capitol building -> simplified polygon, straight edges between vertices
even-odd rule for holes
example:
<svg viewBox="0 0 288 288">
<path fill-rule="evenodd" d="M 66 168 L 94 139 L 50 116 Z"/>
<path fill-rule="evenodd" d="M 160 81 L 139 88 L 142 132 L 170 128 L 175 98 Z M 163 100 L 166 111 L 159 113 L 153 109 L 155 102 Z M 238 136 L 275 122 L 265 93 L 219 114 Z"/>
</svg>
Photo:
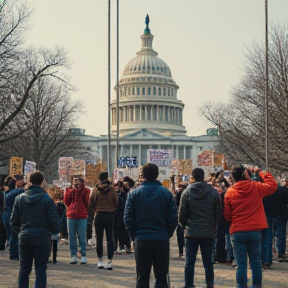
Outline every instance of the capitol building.
<svg viewBox="0 0 288 288">
<path fill-rule="evenodd" d="M 198 166 L 198 154 L 205 150 L 211 150 L 218 141 L 218 133 L 216 128 L 207 129 L 206 135 L 194 136 L 190 136 L 186 135 L 186 129 L 183 123 L 183 117 L 184 103 L 178 97 L 178 91 L 179 87 L 173 78 L 170 68 L 162 59 L 158 57 L 158 53 L 153 49 L 153 36 L 150 31 L 149 26 L 149 18 L 147 14 L 145 23 L 147 24 L 143 35 L 141 35 L 142 48 L 130 62 L 125 67 L 122 76 L 119 80 L 119 156 L 124 157 L 137 157 L 138 164 L 143 166 L 147 161 L 147 149 L 163 149 L 172 151 L 172 159 L 192 159 L 192 166 Z M 85 130 L 77 128 L 73 128 L 70 133 L 77 135 L 85 148 L 103 162 L 107 162 L 107 155 L 108 135 L 102 135 L 98 137 L 85 135 Z M 116 168 L 117 120 L 117 104 L 115 99 L 111 104 L 111 147 L 110 151 L 112 168 Z M 115 96 L 118 90 L 115 88 Z"/>
</svg>

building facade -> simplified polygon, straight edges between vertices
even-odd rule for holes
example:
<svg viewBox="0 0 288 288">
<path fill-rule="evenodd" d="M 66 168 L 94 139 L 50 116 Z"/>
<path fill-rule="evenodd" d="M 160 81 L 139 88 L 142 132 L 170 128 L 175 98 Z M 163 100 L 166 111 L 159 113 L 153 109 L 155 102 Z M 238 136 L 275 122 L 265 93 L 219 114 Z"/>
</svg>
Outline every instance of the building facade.
<svg viewBox="0 0 288 288">
<path fill-rule="evenodd" d="M 147 14 L 146 22 L 146 27 L 144 33 L 141 37 L 142 43 L 142 48 L 136 55 L 125 67 L 119 83 L 119 149 L 118 156 L 123 157 L 136 157 L 140 166 L 147 162 L 147 149 L 159 149 L 172 150 L 172 158 L 177 159 L 192 159 L 193 166 L 197 166 L 198 162 L 198 155 L 204 150 L 211 150 L 218 141 L 217 132 L 217 128 L 208 129 L 206 135 L 196 136 L 190 136 L 186 135 L 186 130 L 183 124 L 183 115 L 184 103 L 178 97 L 178 91 L 179 87 L 173 78 L 169 67 L 163 60 L 158 57 L 158 53 L 153 48 L 153 36 L 150 31 L 149 26 L 149 18 Z M 108 135 L 103 135 L 98 137 L 86 136 L 83 130 L 79 129 L 77 131 L 83 145 L 102 161 L 108 163 L 107 151 Z M 111 102 L 111 146 L 110 153 L 111 169 L 116 168 L 116 163 L 117 107 L 116 99 Z M 117 95 L 117 85 L 114 90 Z"/>
</svg>

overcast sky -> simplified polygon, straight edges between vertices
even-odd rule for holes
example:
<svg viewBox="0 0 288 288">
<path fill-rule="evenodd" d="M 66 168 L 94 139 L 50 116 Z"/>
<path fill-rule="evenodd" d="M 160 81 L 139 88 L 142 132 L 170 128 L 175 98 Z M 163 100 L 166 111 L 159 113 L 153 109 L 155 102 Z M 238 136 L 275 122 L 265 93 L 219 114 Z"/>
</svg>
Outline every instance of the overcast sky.
<svg viewBox="0 0 288 288">
<path fill-rule="evenodd" d="M 173 78 L 180 87 L 178 91 L 178 98 L 185 103 L 183 123 L 187 130 L 187 136 L 206 134 L 206 129 L 213 126 L 200 117 L 198 110 L 206 101 L 213 100 L 228 102 L 231 88 L 239 82 L 245 62 L 244 54 L 247 48 L 251 47 L 253 42 L 264 43 L 265 37 L 265 0 L 130 0 L 119 0 L 120 4 L 120 76 L 126 64 L 137 55 L 135 53 L 141 49 L 140 35 L 144 32 L 146 13 L 150 16 L 150 29 L 154 37 L 153 45 L 159 57 L 167 63 L 171 70 Z M 31 22 L 32 27 L 27 38 L 27 44 L 52 48 L 56 46 L 64 47 L 68 52 L 69 59 L 73 64 L 69 72 L 71 83 L 78 88 L 73 97 L 82 99 L 85 104 L 85 113 L 78 121 L 77 126 L 86 129 L 86 134 L 97 136 L 101 134 L 107 134 L 107 90 L 107 54 L 107 16 L 108 0 L 26 0 L 35 11 Z M 269 0 L 269 26 L 276 23 L 288 25 L 288 0 Z M 116 0 L 111 0 L 112 6 L 112 16 L 115 20 L 115 14 Z M 112 56 L 113 75 L 115 75 L 116 63 L 116 57 Z M 115 21 L 113 20 L 112 42 L 115 44 Z M 115 76 L 112 81 L 112 89 L 115 84 Z M 115 45 L 111 54 L 115 55 Z"/>
</svg>

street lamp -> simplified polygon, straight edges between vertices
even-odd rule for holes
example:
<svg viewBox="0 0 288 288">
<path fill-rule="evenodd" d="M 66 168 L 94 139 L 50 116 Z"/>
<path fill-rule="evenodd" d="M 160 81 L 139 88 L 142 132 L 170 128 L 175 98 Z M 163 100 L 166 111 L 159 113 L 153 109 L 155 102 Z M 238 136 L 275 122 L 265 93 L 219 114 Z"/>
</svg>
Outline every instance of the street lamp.
<svg viewBox="0 0 288 288">
<path fill-rule="evenodd" d="M 265 79 L 265 105 L 264 103 L 265 111 L 265 160 L 266 170 L 269 171 L 269 148 L 268 129 L 268 119 L 269 121 L 268 114 L 268 95 L 269 83 L 268 64 L 268 15 L 268 0 L 265 0 Z"/>
<path fill-rule="evenodd" d="M 107 153 L 107 167 L 108 175 L 111 176 L 111 158 L 110 154 L 111 148 L 111 118 L 110 120 L 111 114 L 110 104 L 111 102 L 111 46 L 111 0 L 108 0 L 108 134 Z"/>
</svg>

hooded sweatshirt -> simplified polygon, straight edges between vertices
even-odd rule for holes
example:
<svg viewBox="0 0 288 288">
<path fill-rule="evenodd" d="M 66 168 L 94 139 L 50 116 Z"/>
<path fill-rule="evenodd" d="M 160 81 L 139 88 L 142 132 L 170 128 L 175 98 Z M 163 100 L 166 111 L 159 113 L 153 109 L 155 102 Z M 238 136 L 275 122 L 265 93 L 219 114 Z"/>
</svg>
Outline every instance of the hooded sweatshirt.
<svg viewBox="0 0 288 288">
<path fill-rule="evenodd" d="M 45 191 L 41 187 L 37 186 L 30 186 L 30 189 L 16 197 L 11 217 L 11 223 L 14 231 L 21 234 L 27 234 L 39 237 L 59 233 L 58 221 L 59 219 L 54 202 Z"/>
<path fill-rule="evenodd" d="M 218 191 L 209 184 L 203 181 L 190 184 L 182 194 L 180 202 L 179 215 L 179 221 L 182 227 L 186 227 L 185 232 L 185 237 L 189 238 L 210 239 L 214 237 L 215 231 L 216 226 L 222 214 L 221 210 L 220 201 L 220 197 Z"/>
<path fill-rule="evenodd" d="M 263 179 L 264 183 L 247 180 L 236 182 L 233 186 L 228 189 L 224 198 L 224 216 L 227 221 L 231 222 L 230 229 L 230 234 L 242 231 L 256 231 L 268 228 L 262 200 L 264 197 L 273 194 L 277 188 L 277 183 L 274 179 L 271 173 L 267 172 L 266 173 L 261 171 L 258 175 Z"/>
<path fill-rule="evenodd" d="M 96 184 L 96 188 L 93 189 L 90 197 L 88 209 L 94 213 L 103 212 L 112 212 L 117 208 L 118 202 L 118 195 L 115 189 L 108 180 L 102 180 L 104 181 L 100 181 Z"/>
</svg>

